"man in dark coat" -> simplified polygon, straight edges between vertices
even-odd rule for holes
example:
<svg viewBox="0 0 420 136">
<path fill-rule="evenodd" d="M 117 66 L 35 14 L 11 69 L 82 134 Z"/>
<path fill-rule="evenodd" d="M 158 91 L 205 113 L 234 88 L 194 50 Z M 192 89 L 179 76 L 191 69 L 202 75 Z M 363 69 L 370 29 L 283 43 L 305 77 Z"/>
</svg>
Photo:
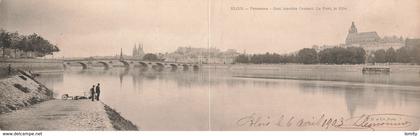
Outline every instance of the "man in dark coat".
<svg viewBox="0 0 420 136">
<path fill-rule="evenodd" d="M 95 92 L 94 88 L 95 90 L 95 85 L 93 85 L 93 86 L 90 90 L 91 96 L 91 100 L 94 101 L 95 97 Z"/>
<path fill-rule="evenodd" d="M 10 75 L 12 71 L 11 64 L 8 64 L 8 75 Z"/>
<path fill-rule="evenodd" d="M 98 83 L 96 87 L 96 100 L 99 101 L 100 93 L 100 84 Z"/>
</svg>

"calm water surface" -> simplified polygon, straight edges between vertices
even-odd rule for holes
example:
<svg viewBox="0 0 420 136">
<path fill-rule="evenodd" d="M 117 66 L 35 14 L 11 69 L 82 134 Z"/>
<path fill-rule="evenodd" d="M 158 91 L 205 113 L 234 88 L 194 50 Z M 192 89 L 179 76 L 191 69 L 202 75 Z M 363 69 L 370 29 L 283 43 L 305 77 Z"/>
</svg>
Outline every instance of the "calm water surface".
<svg viewBox="0 0 420 136">
<path fill-rule="evenodd" d="M 101 83 L 101 100 L 118 111 L 125 117 L 139 126 L 141 130 L 334 130 L 338 128 L 315 125 L 311 126 L 298 126 L 299 120 L 315 122 L 321 118 L 346 119 L 356 118 L 364 114 L 400 114 L 409 115 L 410 125 L 401 129 L 408 130 L 419 128 L 418 118 L 412 116 L 420 116 L 420 85 L 415 83 L 420 82 L 420 77 L 419 73 L 409 74 L 392 73 L 388 75 L 363 75 L 358 72 L 348 73 L 352 78 L 351 82 L 346 82 L 345 77 L 338 81 L 305 80 L 304 76 L 301 80 L 250 78 L 237 77 L 241 73 L 222 70 L 178 71 L 174 72 L 167 71 L 161 72 L 142 72 L 138 69 L 125 70 L 116 68 L 109 70 L 96 69 L 84 70 L 73 68 L 61 73 L 42 74 L 39 79 L 55 91 L 57 98 L 66 93 L 73 95 L 84 95 L 93 84 Z M 398 128 L 383 127 L 387 130 L 393 130 Z"/>
</svg>

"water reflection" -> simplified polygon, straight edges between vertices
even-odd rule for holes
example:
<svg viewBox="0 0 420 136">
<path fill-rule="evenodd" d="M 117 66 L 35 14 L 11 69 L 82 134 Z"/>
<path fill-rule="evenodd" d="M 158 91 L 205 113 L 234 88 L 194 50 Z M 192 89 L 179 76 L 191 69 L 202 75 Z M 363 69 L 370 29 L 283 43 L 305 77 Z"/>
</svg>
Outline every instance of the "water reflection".
<svg viewBox="0 0 420 136">
<path fill-rule="evenodd" d="M 139 68 L 129 69 L 115 69 L 108 70 L 68 70 L 63 73 L 53 75 L 43 74 L 39 79 L 55 90 L 57 94 L 64 93 L 74 90 L 88 90 L 90 84 L 100 82 L 103 88 L 104 102 L 114 107 L 125 116 L 140 126 L 144 130 L 208 130 L 208 123 L 210 117 L 212 130 L 248 130 L 252 128 L 240 128 L 234 124 L 239 116 L 254 113 L 277 115 L 283 114 L 288 115 L 297 115 L 308 118 L 324 113 L 338 116 L 351 117 L 371 113 L 405 113 L 415 115 L 419 113 L 420 95 L 420 87 L 412 84 L 419 82 L 417 75 L 408 78 L 413 81 L 407 81 L 401 78 L 405 74 L 373 75 L 352 74 L 348 80 L 327 81 L 309 80 L 305 79 L 334 79 L 328 75 L 318 75 L 314 77 L 302 78 L 305 80 L 299 80 L 248 78 L 233 77 L 241 74 L 236 72 L 220 70 L 180 71 L 164 71 L 160 72 L 148 71 L 143 71 Z M 285 76 L 289 77 L 296 76 L 297 72 Z M 280 128 L 272 128 L 276 131 Z"/>
<path fill-rule="evenodd" d="M 52 88 L 57 88 L 57 86 L 60 86 L 64 81 L 64 74 L 61 72 L 52 72 L 48 73 L 44 73 L 40 74 L 41 75 L 35 78 L 49 88 L 54 89 Z M 60 97 L 57 93 L 53 93 L 54 97 Z"/>
</svg>

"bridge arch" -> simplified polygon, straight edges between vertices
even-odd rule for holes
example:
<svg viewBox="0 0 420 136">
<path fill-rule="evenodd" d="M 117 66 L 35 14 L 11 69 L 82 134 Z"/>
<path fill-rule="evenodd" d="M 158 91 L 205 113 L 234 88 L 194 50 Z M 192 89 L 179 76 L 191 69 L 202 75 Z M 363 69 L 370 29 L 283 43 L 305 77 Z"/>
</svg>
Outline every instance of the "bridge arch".
<svg viewBox="0 0 420 136">
<path fill-rule="evenodd" d="M 181 65 L 183 66 L 183 70 L 185 71 L 189 70 L 189 66 L 186 64 Z"/>
<path fill-rule="evenodd" d="M 147 71 L 149 67 L 150 66 L 146 63 L 141 61 L 139 62 L 141 71 Z"/>
<path fill-rule="evenodd" d="M 194 71 L 198 71 L 199 70 L 199 66 L 197 65 L 193 65 L 193 69 Z"/>
<path fill-rule="evenodd" d="M 87 63 L 81 62 L 76 62 L 80 64 L 81 64 L 83 70 L 84 69 L 88 69 L 88 67 Z"/>
<path fill-rule="evenodd" d="M 153 69 L 157 71 L 163 71 L 165 66 L 161 63 L 154 63 L 156 64 L 152 66 Z"/>
<path fill-rule="evenodd" d="M 106 71 L 107 70 L 111 68 L 111 65 L 103 61 L 100 61 L 96 63 L 98 63 L 103 64 Z"/>
<path fill-rule="evenodd" d="M 148 64 L 144 62 L 141 62 L 140 60 L 139 64 L 143 67 L 146 67 L 147 69 L 148 65 Z"/>
<path fill-rule="evenodd" d="M 163 67 L 164 67 L 164 64 L 160 63 L 156 63 L 156 65 Z"/>
<path fill-rule="evenodd" d="M 118 60 L 122 63 L 123 63 L 126 68 L 129 68 L 130 65 L 129 62 L 128 62 L 124 60 Z"/>
<path fill-rule="evenodd" d="M 179 67 L 175 64 L 168 64 L 171 66 L 171 70 L 174 71 L 176 71 L 178 68 Z"/>
</svg>

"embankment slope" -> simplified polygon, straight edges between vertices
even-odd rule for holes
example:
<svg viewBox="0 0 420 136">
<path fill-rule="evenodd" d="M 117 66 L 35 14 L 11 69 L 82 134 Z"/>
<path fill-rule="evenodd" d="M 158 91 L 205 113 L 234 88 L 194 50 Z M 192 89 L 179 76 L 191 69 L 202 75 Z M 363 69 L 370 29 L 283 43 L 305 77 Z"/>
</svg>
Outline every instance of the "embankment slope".
<svg viewBox="0 0 420 136">
<path fill-rule="evenodd" d="M 53 92 L 42 84 L 40 84 L 26 73 L 20 71 L 18 74 L 10 76 L 6 78 L 0 79 L 0 114 L 9 112 L 15 110 L 44 101 L 49 100 L 53 98 Z"/>
</svg>

